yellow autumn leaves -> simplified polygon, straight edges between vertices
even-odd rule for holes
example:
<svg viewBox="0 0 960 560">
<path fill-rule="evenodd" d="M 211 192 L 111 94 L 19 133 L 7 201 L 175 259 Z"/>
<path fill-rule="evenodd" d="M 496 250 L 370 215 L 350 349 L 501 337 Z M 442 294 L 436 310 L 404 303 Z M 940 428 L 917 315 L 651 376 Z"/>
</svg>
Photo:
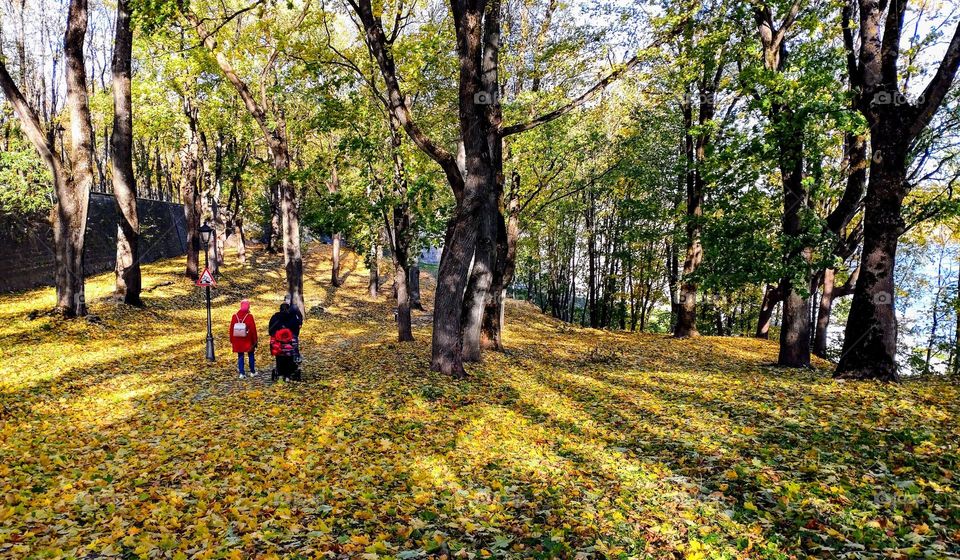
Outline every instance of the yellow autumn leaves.
<svg viewBox="0 0 960 560">
<path fill-rule="evenodd" d="M 710 338 L 676 341 L 660 336 L 585 331 L 549 320 L 525 303 L 508 305 L 507 354 L 490 354 L 467 381 L 456 382 L 428 372 L 429 314 L 417 315 L 416 344 L 396 344 L 388 285 L 377 302 L 368 298 L 361 259 L 347 255 L 343 288 L 329 288 L 329 255 L 320 247 L 308 255 L 305 384 L 278 385 L 234 378 L 225 327 L 239 299 L 248 296 L 262 325 L 279 302 L 283 283 L 279 261 L 260 255 L 249 266 L 227 265 L 214 304 L 219 361 L 211 366 L 203 362 L 203 312 L 198 291 L 177 276 L 182 263 L 171 261 L 145 266 L 146 310 L 134 310 L 108 302 L 109 275 L 93 280 L 88 289 L 98 322 L 27 318 L 53 301 L 48 290 L 0 299 L 0 557 L 19 558 L 605 558 L 784 558 L 792 556 L 898 557 L 957 554 L 958 502 L 955 469 L 958 449 L 958 390 L 947 383 L 910 383 L 896 387 L 833 383 L 823 373 L 771 370 L 777 348 L 767 341 Z M 257 366 L 266 371 L 270 358 L 262 351 Z"/>
</svg>

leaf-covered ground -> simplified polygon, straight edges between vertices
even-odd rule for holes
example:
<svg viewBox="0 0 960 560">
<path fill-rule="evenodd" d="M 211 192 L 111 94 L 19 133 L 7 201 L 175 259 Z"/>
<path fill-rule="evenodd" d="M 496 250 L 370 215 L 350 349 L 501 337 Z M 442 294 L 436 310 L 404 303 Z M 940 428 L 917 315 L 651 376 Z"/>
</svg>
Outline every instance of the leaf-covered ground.
<svg viewBox="0 0 960 560">
<path fill-rule="evenodd" d="M 227 265 L 213 309 L 220 360 L 212 366 L 203 361 L 204 317 L 199 290 L 180 278 L 180 259 L 145 267 L 145 311 L 119 306 L 108 299 L 112 276 L 99 276 L 87 285 L 96 321 L 62 321 L 39 313 L 53 305 L 52 290 L 0 297 L 0 558 L 333 558 L 502 557 L 636 558 L 949 557 L 960 554 L 960 500 L 958 496 L 958 389 L 944 382 L 906 383 L 901 386 L 834 383 L 824 371 L 801 373 L 772 369 L 777 347 L 770 341 L 711 338 L 677 342 L 664 336 L 619 334 L 573 328 L 546 318 L 524 303 L 508 305 L 508 355 L 491 355 L 462 383 L 428 372 L 429 313 L 416 314 L 416 344 L 395 344 L 388 285 L 377 302 L 366 298 L 363 264 L 348 254 L 343 288 L 329 287 L 329 251 L 319 246 L 308 258 L 308 320 L 303 333 L 307 382 L 272 385 L 262 377 L 270 358 L 262 348 L 260 380 L 237 380 L 227 345 L 227 323 L 240 298 L 249 296 L 262 329 L 279 300 L 283 282 L 277 260 L 258 253 L 246 267 Z"/>
</svg>

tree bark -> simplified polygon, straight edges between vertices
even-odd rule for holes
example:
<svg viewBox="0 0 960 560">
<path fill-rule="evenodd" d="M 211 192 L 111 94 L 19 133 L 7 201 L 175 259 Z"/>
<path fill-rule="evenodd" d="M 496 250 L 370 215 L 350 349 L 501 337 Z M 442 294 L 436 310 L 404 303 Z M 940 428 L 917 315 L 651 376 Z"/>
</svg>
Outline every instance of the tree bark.
<svg viewBox="0 0 960 560">
<path fill-rule="evenodd" d="M 411 309 L 422 310 L 424 309 L 421 301 L 420 284 L 420 267 L 416 264 L 410 265 L 409 281 L 410 303 Z M 417 261 L 414 258 L 414 263 Z"/>
<path fill-rule="evenodd" d="M 194 281 L 199 277 L 199 258 L 200 242 L 199 238 L 200 216 L 198 188 L 199 142 L 197 126 L 197 110 L 192 101 L 189 97 L 184 97 L 184 111 L 188 124 L 188 138 L 181 157 L 182 177 L 181 195 L 185 218 L 187 246 L 186 257 L 186 276 Z"/>
<path fill-rule="evenodd" d="M 473 101 L 474 106 L 482 109 L 479 116 L 483 119 L 482 129 L 485 136 L 486 174 L 485 195 L 481 209 L 478 237 L 474 258 L 474 264 L 464 301 L 463 360 L 468 361 L 479 361 L 482 353 L 484 319 L 488 309 L 499 315 L 499 306 L 494 304 L 501 298 L 496 294 L 502 290 L 501 262 L 505 252 L 505 243 L 498 242 L 505 237 L 499 234 L 503 229 L 503 215 L 499 206 L 504 188 L 502 119 L 499 82 L 499 55 L 501 35 L 501 0 L 490 0 L 489 5 L 483 13 L 482 26 L 482 48 L 478 48 L 480 57 L 479 88 L 490 97 L 487 104 L 479 104 L 476 97 Z"/>
<path fill-rule="evenodd" d="M 133 34 L 131 29 L 129 0 L 118 0 L 112 71 L 113 75 L 112 84 L 114 103 L 114 118 L 111 150 L 112 176 L 114 195 L 119 213 L 116 262 L 116 295 L 128 304 L 141 306 L 141 277 L 139 257 L 139 241 L 140 229 L 137 211 L 137 194 L 132 155 L 133 138 L 131 84 L 132 46 Z"/>
<path fill-rule="evenodd" d="M 56 218 L 54 224 L 54 234 L 57 257 L 57 307 L 67 316 L 80 316 L 86 314 L 83 256 L 86 222 L 90 191 L 93 184 L 93 159 L 92 128 L 88 98 L 83 49 L 88 22 L 87 0 L 70 0 L 64 44 L 64 57 L 66 61 L 66 102 L 70 115 L 71 139 L 71 180 L 63 192 L 57 192 Z"/>
<path fill-rule="evenodd" d="M 873 151 L 884 155 L 874 158 L 865 202 L 864 237 L 859 276 L 853 298 L 846 328 L 842 354 L 834 377 L 899 381 L 896 360 L 897 323 L 894 304 L 894 269 L 898 240 L 903 231 L 904 223 L 901 214 L 903 198 L 906 194 L 905 179 L 907 147 L 900 138 L 890 136 L 891 131 L 878 130 L 873 132 Z"/>
<path fill-rule="evenodd" d="M 503 214 L 498 212 L 497 236 L 498 256 L 497 265 L 494 274 L 494 285 L 491 290 L 492 297 L 488 302 L 484 315 L 482 342 L 486 347 L 500 351 L 504 349 L 502 334 L 505 316 L 504 309 L 507 289 L 513 281 L 516 269 L 516 252 L 519 233 L 519 223 L 520 203 L 519 194 L 521 175 L 514 169 L 511 179 L 511 185 L 507 202 L 507 221 L 503 224 Z"/>
<path fill-rule="evenodd" d="M 778 365 L 788 367 L 810 367 L 810 298 L 800 290 L 807 290 L 810 284 L 809 264 L 812 253 L 810 247 L 802 246 L 795 252 L 789 250 L 786 256 L 788 267 L 797 266 L 803 267 L 799 280 L 795 281 L 795 277 L 785 278 L 781 282 L 783 298 L 783 313 L 781 325 Z M 787 114 L 775 110 L 774 115 L 779 133 L 780 165 L 784 192 L 783 205 L 782 232 L 787 239 L 802 241 L 806 233 L 802 218 L 807 204 L 807 193 L 803 183 L 803 161 L 802 126 L 796 126 L 791 112 L 782 108 Z"/>
<path fill-rule="evenodd" d="M 692 107 L 689 95 L 682 103 L 682 110 L 685 134 L 684 151 L 686 167 L 685 179 L 686 191 L 686 238 L 687 243 L 678 297 L 677 320 L 673 333 L 676 338 L 695 337 L 699 335 L 696 323 L 696 306 L 697 286 L 691 277 L 698 267 L 702 259 L 702 252 L 699 221 L 702 215 L 702 203 L 703 197 L 698 180 L 697 165 L 693 136 L 691 132 L 693 126 Z"/>
<path fill-rule="evenodd" d="M 398 338 L 400 342 L 413 341 L 412 328 L 410 294 L 408 287 L 409 273 L 409 256 L 412 232 L 412 219 L 407 198 L 408 187 L 404 163 L 400 152 L 402 141 L 397 120 L 391 116 L 390 121 L 391 143 L 391 154 L 394 166 L 393 205 L 393 233 L 391 237 L 394 266 L 394 287 L 397 304 L 397 316 Z"/>
<path fill-rule="evenodd" d="M 462 357 L 464 362 L 476 362 L 481 360 L 481 336 L 483 317 L 487 304 L 487 296 L 493 284 L 493 270 L 496 265 L 496 233 L 497 199 L 495 193 L 492 189 L 486 193 L 480 207 L 478 238 L 476 242 L 472 270 L 464 297 L 463 308 L 463 338 Z"/>
<path fill-rule="evenodd" d="M 399 342 L 413 341 L 411 318 L 410 296 L 408 288 L 409 266 L 408 242 L 410 225 L 410 220 L 406 205 L 396 205 L 393 211 L 394 215 L 395 235 L 396 240 L 394 250 L 394 283 L 396 291 L 398 338 Z"/>
</svg>

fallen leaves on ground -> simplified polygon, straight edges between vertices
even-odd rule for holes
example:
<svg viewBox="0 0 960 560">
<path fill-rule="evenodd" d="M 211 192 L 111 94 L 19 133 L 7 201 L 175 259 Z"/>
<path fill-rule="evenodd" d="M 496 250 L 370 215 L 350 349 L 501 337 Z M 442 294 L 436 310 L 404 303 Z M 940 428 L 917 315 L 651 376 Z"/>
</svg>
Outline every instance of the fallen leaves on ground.
<svg viewBox="0 0 960 560">
<path fill-rule="evenodd" d="M 52 289 L 0 297 L 0 556 L 14 558 L 649 558 L 950 557 L 960 554 L 960 501 L 957 496 L 958 390 L 945 382 L 909 382 L 899 386 L 832 382 L 826 369 L 801 373 L 773 368 L 775 343 L 755 340 L 710 338 L 676 341 L 660 335 L 634 335 L 575 328 L 544 317 L 528 304 L 509 303 L 506 354 L 489 353 L 467 381 L 452 381 L 429 371 L 429 312 L 417 315 L 416 344 L 396 344 L 388 285 L 376 301 L 366 297 L 365 271 L 356 255 L 347 255 L 343 288 L 329 287 L 329 249 L 317 246 L 308 256 L 308 319 L 303 336 L 306 383 L 271 385 L 264 377 L 271 359 L 261 344 L 258 380 L 237 380 L 227 341 L 228 319 L 244 296 L 262 326 L 282 298 L 283 279 L 278 261 L 260 253 L 244 266 L 229 264 L 223 271 L 213 309 L 219 361 L 203 362 L 204 313 L 200 291 L 178 277 L 183 263 L 173 259 L 144 267 L 145 310 L 111 303 L 109 274 L 89 281 L 88 292 L 97 320 L 64 321 L 35 313 L 53 305 Z"/>
</svg>

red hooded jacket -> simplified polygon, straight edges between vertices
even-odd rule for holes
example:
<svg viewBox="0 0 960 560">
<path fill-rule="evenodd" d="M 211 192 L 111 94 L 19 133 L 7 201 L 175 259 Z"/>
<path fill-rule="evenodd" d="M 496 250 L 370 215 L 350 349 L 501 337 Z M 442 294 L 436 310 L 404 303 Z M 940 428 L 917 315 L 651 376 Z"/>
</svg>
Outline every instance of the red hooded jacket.
<svg viewBox="0 0 960 560">
<path fill-rule="evenodd" d="M 251 352 L 258 339 L 255 320 L 253 315 L 249 310 L 249 302 L 243 300 L 239 311 L 232 316 L 229 330 L 233 353 L 245 352 Z M 247 336 L 243 337 L 238 337 L 234 335 L 234 326 L 239 322 L 243 322 L 247 327 Z"/>
</svg>

